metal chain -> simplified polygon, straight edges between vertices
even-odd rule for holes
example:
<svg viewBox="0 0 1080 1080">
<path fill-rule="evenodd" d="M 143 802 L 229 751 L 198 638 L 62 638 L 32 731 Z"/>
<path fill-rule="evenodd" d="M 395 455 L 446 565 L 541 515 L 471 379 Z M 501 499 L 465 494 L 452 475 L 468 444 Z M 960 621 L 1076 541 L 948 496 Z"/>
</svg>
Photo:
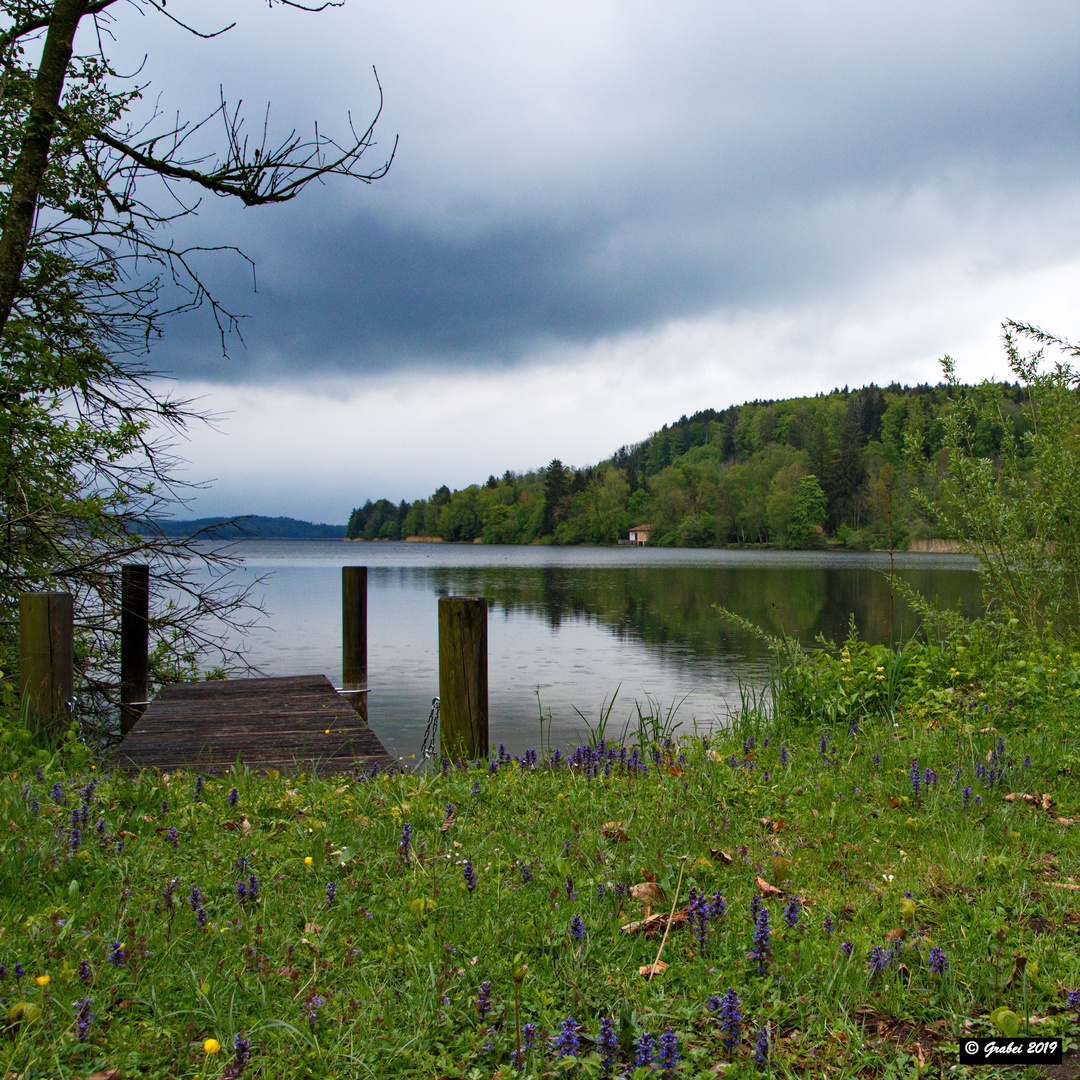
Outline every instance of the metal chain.
<svg viewBox="0 0 1080 1080">
<path fill-rule="evenodd" d="M 432 701 L 431 708 L 421 748 L 421 760 L 425 761 L 436 754 L 438 725 L 440 716 L 440 700 L 437 696 Z"/>
</svg>

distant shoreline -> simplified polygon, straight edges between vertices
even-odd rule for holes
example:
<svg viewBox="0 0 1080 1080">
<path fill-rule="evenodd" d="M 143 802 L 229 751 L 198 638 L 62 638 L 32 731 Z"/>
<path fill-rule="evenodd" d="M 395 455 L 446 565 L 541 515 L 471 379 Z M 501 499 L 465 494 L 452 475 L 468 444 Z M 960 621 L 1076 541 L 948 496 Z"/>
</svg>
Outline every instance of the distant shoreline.
<svg viewBox="0 0 1080 1080">
<path fill-rule="evenodd" d="M 271 517 L 259 515 L 235 515 L 182 520 L 173 519 L 155 520 L 138 523 L 134 530 L 146 534 L 177 538 L 238 539 L 250 538 L 292 540 L 345 540 L 346 526 L 318 523 L 286 517 Z"/>
</svg>

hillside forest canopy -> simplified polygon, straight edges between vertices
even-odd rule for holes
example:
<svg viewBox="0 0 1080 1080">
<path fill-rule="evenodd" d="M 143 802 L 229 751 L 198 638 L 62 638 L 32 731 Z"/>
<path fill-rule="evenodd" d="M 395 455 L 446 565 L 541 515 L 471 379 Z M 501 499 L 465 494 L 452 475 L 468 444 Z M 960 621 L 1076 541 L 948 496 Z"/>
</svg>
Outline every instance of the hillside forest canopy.
<svg viewBox="0 0 1080 1080">
<path fill-rule="evenodd" d="M 577 468 L 554 459 L 547 467 L 524 473 L 508 472 L 453 492 L 444 484 L 428 498 L 395 504 L 383 497 L 352 510 L 346 531 L 349 539 L 404 539 L 411 536 L 489 543 L 613 544 L 627 539 L 630 528 L 651 524 L 648 544 L 669 547 L 708 547 L 755 544 L 800 550 L 829 544 L 853 548 L 906 548 L 912 541 L 951 538 L 951 530 L 925 508 L 948 476 L 947 413 L 958 400 L 992 392 L 999 404 L 992 414 L 984 410 L 971 416 L 966 442 L 972 456 L 997 461 L 1005 449 L 1024 459 L 1033 425 L 1029 389 L 1021 382 L 976 387 L 945 382 L 935 385 L 846 387 L 816 396 L 744 403 L 721 410 L 706 409 L 667 425 L 637 444 L 626 445 L 598 464 Z"/>
</svg>

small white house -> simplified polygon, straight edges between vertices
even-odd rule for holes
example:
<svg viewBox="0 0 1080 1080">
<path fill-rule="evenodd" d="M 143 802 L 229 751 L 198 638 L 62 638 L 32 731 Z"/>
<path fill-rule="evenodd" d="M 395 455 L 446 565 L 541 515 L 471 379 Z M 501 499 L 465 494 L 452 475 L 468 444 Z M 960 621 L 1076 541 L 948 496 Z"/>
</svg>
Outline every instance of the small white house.
<svg viewBox="0 0 1080 1080">
<path fill-rule="evenodd" d="M 650 531 L 655 527 L 650 524 L 643 524 L 629 529 L 629 543 L 632 545 L 641 546 L 646 544 L 648 540 Z"/>
</svg>

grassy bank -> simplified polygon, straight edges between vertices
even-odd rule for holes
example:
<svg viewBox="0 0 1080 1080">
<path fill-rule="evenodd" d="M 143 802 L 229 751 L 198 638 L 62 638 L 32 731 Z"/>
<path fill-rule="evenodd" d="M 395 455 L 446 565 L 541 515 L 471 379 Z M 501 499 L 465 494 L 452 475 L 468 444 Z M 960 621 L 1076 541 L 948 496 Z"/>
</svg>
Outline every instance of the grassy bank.
<svg viewBox="0 0 1080 1080">
<path fill-rule="evenodd" d="M 125 1077 L 512 1076 L 519 1047 L 523 1074 L 726 1076 L 953 1076 L 958 1033 L 991 1033 L 988 1012 L 1008 1005 L 1025 1031 L 1066 1034 L 1077 1030 L 1066 992 L 1080 985 L 1077 746 L 1070 718 L 1049 712 L 1032 729 L 1006 709 L 987 713 L 974 697 L 931 722 L 877 719 L 828 731 L 745 719 L 738 732 L 576 752 L 551 763 L 509 760 L 443 773 L 330 779 L 234 776 L 9 775 L 2 780 L 0 990 L 10 1015 L 0 1057 L 5 1075 L 83 1077 L 114 1068 Z"/>
</svg>

